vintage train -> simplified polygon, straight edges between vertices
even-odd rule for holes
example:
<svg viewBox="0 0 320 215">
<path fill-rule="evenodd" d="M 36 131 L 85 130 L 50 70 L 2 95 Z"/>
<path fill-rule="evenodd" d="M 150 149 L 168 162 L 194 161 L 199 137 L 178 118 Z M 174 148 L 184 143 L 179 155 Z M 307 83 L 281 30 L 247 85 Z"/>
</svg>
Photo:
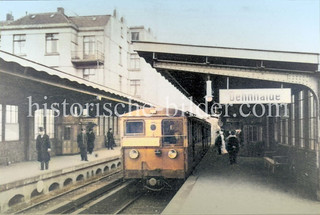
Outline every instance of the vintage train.
<svg viewBox="0 0 320 215">
<path fill-rule="evenodd" d="M 159 190 L 173 182 L 172 179 L 186 179 L 196 165 L 207 151 L 211 141 L 211 128 L 210 123 L 184 112 L 174 109 L 166 109 L 146 108 L 133 111 L 121 116 L 119 121 L 121 138 L 124 178 L 129 179 L 133 178 L 142 180 L 144 184 L 148 189 L 155 190 Z"/>
</svg>

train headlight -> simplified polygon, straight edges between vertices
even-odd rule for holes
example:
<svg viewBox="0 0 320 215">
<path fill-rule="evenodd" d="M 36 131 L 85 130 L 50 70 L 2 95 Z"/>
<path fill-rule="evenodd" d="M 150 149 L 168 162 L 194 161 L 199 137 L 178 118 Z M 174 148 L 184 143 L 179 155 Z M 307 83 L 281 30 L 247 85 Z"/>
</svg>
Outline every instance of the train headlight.
<svg viewBox="0 0 320 215">
<path fill-rule="evenodd" d="M 157 180 L 154 178 L 150 178 L 148 181 L 148 182 L 151 186 L 155 186 L 157 184 Z"/>
<path fill-rule="evenodd" d="M 137 159 L 139 157 L 139 153 L 136 149 L 132 149 L 131 151 L 130 149 L 129 156 L 129 157 L 133 159 Z"/>
<path fill-rule="evenodd" d="M 178 153 L 175 149 L 170 149 L 172 150 L 169 150 L 168 154 L 169 158 L 173 159 L 177 157 Z"/>
</svg>

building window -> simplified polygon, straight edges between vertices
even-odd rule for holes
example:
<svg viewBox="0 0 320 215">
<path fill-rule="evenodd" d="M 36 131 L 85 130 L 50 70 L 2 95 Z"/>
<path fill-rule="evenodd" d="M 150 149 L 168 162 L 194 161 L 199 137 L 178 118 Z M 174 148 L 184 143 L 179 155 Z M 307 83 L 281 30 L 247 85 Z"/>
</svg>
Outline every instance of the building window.
<svg viewBox="0 0 320 215">
<path fill-rule="evenodd" d="M 141 69 L 140 68 L 140 57 L 136 54 L 131 54 L 130 57 L 130 69 L 137 70 Z"/>
<path fill-rule="evenodd" d="M 115 117 L 115 127 L 114 125 L 115 130 L 115 134 L 118 135 L 119 135 L 119 118 L 117 117 Z"/>
<path fill-rule="evenodd" d="M 134 41 L 138 41 L 139 39 L 139 32 L 132 32 L 131 35 L 131 40 Z"/>
<path fill-rule="evenodd" d="M 83 43 L 84 43 L 83 48 L 84 46 L 84 57 L 85 59 L 89 59 L 95 56 L 95 36 L 84 36 Z"/>
<path fill-rule="evenodd" d="M 130 80 L 130 87 L 132 91 L 133 96 L 138 97 L 142 96 L 141 95 L 140 92 L 141 84 L 141 80 Z"/>
<path fill-rule="evenodd" d="M 115 117 L 112 116 L 110 117 L 109 118 L 109 129 L 110 127 L 113 131 L 114 133 L 114 127 L 113 118 Z"/>
<path fill-rule="evenodd" d="M 26 53 L 26 35 L 24 34 L 20 34 L 18 35 L 14 35 L 13 38 L 13 51 L 15 55 L 25 55 Z"/>
<path fill-rule="evenodd" d="M 119 46 L 119 65 L 123 66 L 122 65 L 122 48 L 123 47 Z"/>
<path fill-rule="evenodd" d="M 41 110 L 36 110 L 34 114 L 34 138 L 36 139 L 39 133 L 39 127 L 44 127 L 44 109 L 39 109 Z"/>
<path fill-rule="evenodd" d="M 83 69 L 83 77 L 84 79 L 88 79 L 91 77 L 89 76 L 94 76 L 95 74 L 95 69 L 94 69 L 87 68 Z"/>
<path fill-rule="evenodd" d="M 105 130 L 104 135 L 106 135 L 110 127 L 110 118 L 112 117 L 105 117 Z"/>
<path fill-rule="evenodd" d="M 104 131 L 103 133 L 104 129 L 104 117 L 100 116 L 99 119 L 99 129 L 97 129 L 97 137 L 99 135 L 103 135 Z"/>
<path fill-rule="evenodd" d="M 121 26 L 120 32 L 122 39 L 123 37 L 123 27 Z"/>
<path fill-rule="evenodd" d="M 71 140 L 71 126 L 65 126 L 64 129 L 64 140 Z"/>
<path fill-rule="evenodd" d="M 6 141 L 10 141 L 19 140 L 19 132 L 18 113 L 18 106 L 10 105 L 6 105 L 6 114 L 5 135 L 5 139 Z"/>
<path fill-rule="evenodd" d="M 45 128 L 45 132 L 49 137 L 50 138 L 54 138 L 54 111 L 49 109 L 46 110 L 46 113 L 44 113 L 44 109 L 38 109 L 40 110 L 36 110 L 34 116 L 34 138 L 36 139 L 39 134 L 39 127 L 43 127 Z"/>
<path fill-rule="evenodd" d="M 47 110 L 46 117 L 46 133 L 50 138 L 54 138 L 54 111 L 52 110 Z"/>
<path fill-rule="evenodd" d="M 56 33 L 50 33 L 46 34 L 46 53 L 49 54 L 54 54 L 58 53 L 58 34 Z"/>
<path fill-rule="evenodd" d="M 247 131 L 246 129 L 247 133 L 247 141 L 250 142 L 254 142 L 258 141 L 258 130 L 257 126 L 247 126 Z"/>
</svg>

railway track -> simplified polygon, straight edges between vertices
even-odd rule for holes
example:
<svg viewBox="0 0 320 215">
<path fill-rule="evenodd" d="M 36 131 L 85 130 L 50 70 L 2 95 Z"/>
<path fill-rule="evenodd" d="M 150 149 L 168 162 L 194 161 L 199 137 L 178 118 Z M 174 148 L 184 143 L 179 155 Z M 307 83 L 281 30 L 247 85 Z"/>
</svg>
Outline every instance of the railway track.
<svg viewBox="0 0 320 215">
<path fill-rule="evenodd" d="M 60 190 L 47 195 L 42 197 L 30 204 L 17 207 L 12 209 L 7 212 L 10 213 L 14 213 L 18 214 L 25 213 L 49 213 L 53 206 L 57 207 L 59 205 L 63 205 L 65 202 L 75 200 L 80 196 L 86 196 L 85 192 L 86 193 L 91 190 L 93 191 L 95 195 L 99 195 L 99 189 L 111 189 L 122 181 L 122 170 L 118 171 L 115 171 L 101 177 L 90 180 L 80 184 L 72 186 L 67 189 Z"/>
<path fill-rule="evenodd" d="M 176 185 L 178 186 L 173 189 L 164 189 L 160 191 L 156 192 L 148 190 L 142 190 L 133 197 L 125 202 L 122 207 L 121 207 L 113 214 L 160 214 L 171 200 L 178 190 L 182 184 L 183 183 Z"/>
<path fill-rule="evenodd" d="M 144 189 L 140 181 L 134 180 L 123 181 L 120 172 L 115 173 L 113 178 L 111 181 L 109 175 L 78 187 L 67 192 L 61 194 L 28 207 L 13 213 L 36 214 L 113 214 L 159 214 L 164 209 L 176 192 L 177 190 L 170 189 L 159 192 L 155 192 Z"/>
<path fill-rule="evenodd" d="M 139 193 L 141 194 L 137 194 L 139 195 L 135 197 L 125 203 L 122 207 L 117 210 L 114 214 L 120 214 L 125 211 L 125 210 L 129 208 L 129 206 L 130 206 L 139 199 L 146 193 L 144 192 Z"/>
<path fill-rule="evenodd" d="M 169 189 L 158 192 L 143 189 L 143 185 L 139 181 L 133 180 L 132 181 L 128 181 L 124 184 L 110 193 L 100 197 L 93 201 L 88 204 L 84 205 L 76 211 L 71 212 L 71 214 L 160 214 L 164 209 L 170 201 L 177 191 L 179 189 Z"/>
</svg>

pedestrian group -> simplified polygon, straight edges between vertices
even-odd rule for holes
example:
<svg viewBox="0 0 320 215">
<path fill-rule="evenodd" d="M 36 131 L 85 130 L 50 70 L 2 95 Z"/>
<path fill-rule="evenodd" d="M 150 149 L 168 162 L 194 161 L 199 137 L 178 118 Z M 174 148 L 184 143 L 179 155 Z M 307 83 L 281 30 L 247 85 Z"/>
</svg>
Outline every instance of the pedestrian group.
<svg viewBox="0 0 320 215">
<path fill-rule="evenodd" d="M 236 164 L 237 162 L 237 155 L 240 149 L 239 140 L 237 136 L 235 131 L 231 131 L 229 136 L 226 139 L 224 136 L 224 132 L 222 131 L 218 131 L 217 133 L 218 135 L 215 140 L 215 146 L 217 147 L 217 151 L 219 155 L 228 153 L 229 155 L 229 161 L 231 165 Z"/>
<path fill-rule="evenodd" d="M 51 148 L 50 140 L 49 136 L 45 133 L 45 129 L 43 127 L 39 127 L 39 133 L 36 139 L 36 148 L 37 152 L 38 160 L 40 163 L 40 169 L 43 170 L 48 170 L 49 169 L 49 165 Z M 95 135 L 93 131 L 93 128 L 89 128 L 87 133 L 85 128 L 82 128 L 80 133 L 77 136 L 77 143 L 80 150 L 81 161 L 88 161 L 88 158 L 87 153 L 92 154 L 93 152 L 95 139 Z M 109 128 L 105 140 L 105 146 L 109 149 L 113 150 L 113 148 L 115 145 L 114 137 L 111 128 Z"/>
</svg>

